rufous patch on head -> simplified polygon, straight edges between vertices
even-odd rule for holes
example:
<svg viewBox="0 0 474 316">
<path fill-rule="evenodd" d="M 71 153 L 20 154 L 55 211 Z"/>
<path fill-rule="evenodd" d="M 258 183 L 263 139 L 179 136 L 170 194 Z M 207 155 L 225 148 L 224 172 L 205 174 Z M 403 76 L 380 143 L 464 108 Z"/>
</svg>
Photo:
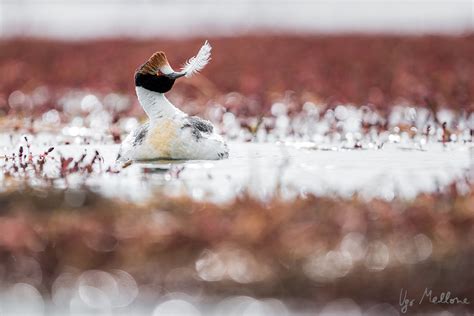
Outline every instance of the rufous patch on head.
<svg viewBox="0 0 474 316">
<path fill-rule="evenodd" d="M 146 74 L 151 74 L 155 75 L 160 69 L 162 67 L 169 65 L 168 61 L 164 52 L 160 51 L 159 52 L 155 52 L 138 70 L 139 73 Z"/>
</svg>

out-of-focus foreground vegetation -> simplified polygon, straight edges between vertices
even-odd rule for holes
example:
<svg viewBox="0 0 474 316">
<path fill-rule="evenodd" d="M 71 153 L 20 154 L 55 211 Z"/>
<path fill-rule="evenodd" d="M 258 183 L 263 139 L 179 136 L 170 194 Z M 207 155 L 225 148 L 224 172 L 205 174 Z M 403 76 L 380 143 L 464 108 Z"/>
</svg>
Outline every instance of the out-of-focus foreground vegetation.
<svg viewBox="0 0 474 316">
<path fill-rule="evenodd" d="M 457 297 L 473 297 L 473 266 L 474 249 L 471 241 L 474 237 L 474 194 L 459 194 L 457 185 L 440 192 L 421 195 L 411 201 L 396 199 L 390 202 L 376 199 L 368 202 L 355 196 L 349 199 L 307 196 L 288 201 L 276 197 L 270 201 L 259 201 L 245 194 L 226 204 L 197 202 L 185 197 L 173 198 L 159 195 L 143 204 L 135 204 L 102 197 L 88 190 L 46 190 L 22 186 L 0 194 L 1 255 L 2 267 L 1 281 L 3 285 L 25 283 L 32 285 L 59 306 L 68 306 L 77 294 L 97 303 L 98 298 L 93 296 L 95 287 L 108 299 L 112 308 L 134 299 L 139 288 L 147 293 L 146 298 L 152 302 L 167 293 L 176 292 L 190 294 L 199 305 L 214 297 L 244 295 L 257 298 L 273 297 L 287 303 L 289 307 L 306 310 L 316 306 L 323 306 L 336 298 L 347 297 L 364 310 L 378 302 L 388 303 L 397 311 L 401 288 L 418 297 L 427 286 L 437 292 L 452 290 Z M 415 306 L 412 311 L 434 311 L 447 308 L 456 313 L 464 311 L 471 306 L 437 306 L 426 302 Z M 106 276 L 115 274 L 126 270 L 124 285 L 114 289 Z"/>
</svg>

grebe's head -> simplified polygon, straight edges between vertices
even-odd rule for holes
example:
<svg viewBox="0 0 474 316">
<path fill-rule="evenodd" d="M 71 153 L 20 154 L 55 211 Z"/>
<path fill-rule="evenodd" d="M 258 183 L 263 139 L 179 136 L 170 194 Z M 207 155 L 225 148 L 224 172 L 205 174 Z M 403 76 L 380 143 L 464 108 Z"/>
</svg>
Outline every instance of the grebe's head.
<svg viewBox="0 0 474 316">
<path fill-rule="evenodd" d="M 151 91 L 162 93 L 168 92 L 172 87 L 176 79 L 185 75 L 185 73 L 181 73 L 175 72 L 169 64 L 169 63 L 164 52 L 160 51 L 153 54 L 144 64 L 139 67 L 135 73 L 135 85 L 138 87 L 142 87 Z"/>
</svg>

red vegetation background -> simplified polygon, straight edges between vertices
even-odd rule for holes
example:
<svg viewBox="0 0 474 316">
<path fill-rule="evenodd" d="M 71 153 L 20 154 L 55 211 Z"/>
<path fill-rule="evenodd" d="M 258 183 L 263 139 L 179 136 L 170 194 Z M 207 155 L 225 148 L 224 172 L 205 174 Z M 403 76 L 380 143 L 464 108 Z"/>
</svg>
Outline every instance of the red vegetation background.
<svg viewBox="0 0 474 316">
<path fill-rule="evenodd" d="M 268 108 L 275 97 L 281 97 L 287 91 L 294 91 L 297 96 L 330 105 L 343 102 L 359 105 L 368 104 L 381 110 L 388 109 L 394 104 L 407 103 L 420 106 L 432 101 L 443 107 L 472 110 L 474 106 L 474 83 L 471 79 L 474 75 L 474 33 L 463 36 L 423 36 L 419 37 L 351 35 L 337 36 L 249 36 L 209 39 L 214 48 L 212 61 L 202 75 L 193 79 L 202 89 L 195 89 L 184 80 L 178 83 L 175 90 L 189 97 L 204 89 L 210 96 L 236 91 L 257 101 L 262 111 Z M 26 38 L 0 41 L 0 107 L 7 107 L 8 96 L 17 89 L 27 93 L 39 86 L 45 86 L 54 91 L 71 88 L 88 89 L 101 92 L 118 91 L 133 95 L 133 75 L 135 68 L 156 50 L 165 50 L 173 67 L 177 68 L 188 58 L 197 52 L 204 39 L 152 39 L 142 40 L 122 39 L 70 42 Z"/>
</svg>

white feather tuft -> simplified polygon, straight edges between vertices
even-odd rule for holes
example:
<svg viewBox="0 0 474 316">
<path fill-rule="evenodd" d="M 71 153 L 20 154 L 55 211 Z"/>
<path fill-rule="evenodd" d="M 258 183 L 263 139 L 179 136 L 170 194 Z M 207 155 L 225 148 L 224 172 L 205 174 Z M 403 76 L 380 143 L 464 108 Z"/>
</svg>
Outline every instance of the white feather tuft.
<svg viewBox="0 0 474 316">
<path fill-rule="evenodd" d="M 184 64 L 182 68 L 181 73 L 185 73 L 185 77 L 190 77 L 202 70 L 208 63 L 210 60 L 212 46 L 208 42 L 207 39 L 200 49 L 197 55 L 191 58 Z"/>
</svg>

